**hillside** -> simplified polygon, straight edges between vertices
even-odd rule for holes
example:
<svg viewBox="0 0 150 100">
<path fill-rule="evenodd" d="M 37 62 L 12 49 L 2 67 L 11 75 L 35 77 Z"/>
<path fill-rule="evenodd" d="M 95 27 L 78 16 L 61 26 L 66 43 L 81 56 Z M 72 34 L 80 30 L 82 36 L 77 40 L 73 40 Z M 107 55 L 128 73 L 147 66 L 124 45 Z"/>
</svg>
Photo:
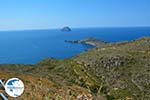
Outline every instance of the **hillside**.
<svg viewBox="0 0 150 100">
<path fill-rule="evenodd" d="M 7 79 L 11 77 L 18 77 L 24 81 L 25 85 L 25 90 L 24 94 L 20 97 L 15 99 L 10 98 L 10 100 L 69 100 L 150 100 L 150 37 L 144 37 L 139 39 L 131 41 L 120 42 L 116 43 L 107 43 L 101 47 L 102 46 L 98 46 L 92 49 L 90 49 L 85 52 L 68 59 L 61 60 L 50 58 L 45 59 L 42 61 L 34 65 L 0 65 L 0 78 Z"/>
</svg>

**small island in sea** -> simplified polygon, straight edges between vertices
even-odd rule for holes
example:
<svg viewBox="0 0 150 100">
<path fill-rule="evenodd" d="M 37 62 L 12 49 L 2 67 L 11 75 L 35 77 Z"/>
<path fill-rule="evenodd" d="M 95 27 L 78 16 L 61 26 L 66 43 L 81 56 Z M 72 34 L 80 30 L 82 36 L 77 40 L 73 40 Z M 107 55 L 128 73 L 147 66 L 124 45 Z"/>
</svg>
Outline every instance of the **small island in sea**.
<svg viewBox="0 0 150 100">
<path fill-rule="evenodd" d="M 71 31 L 71 28 L 67 26 L 64 27 L 60 30 L 63 32 L 67 32 Z"/>
</svg>

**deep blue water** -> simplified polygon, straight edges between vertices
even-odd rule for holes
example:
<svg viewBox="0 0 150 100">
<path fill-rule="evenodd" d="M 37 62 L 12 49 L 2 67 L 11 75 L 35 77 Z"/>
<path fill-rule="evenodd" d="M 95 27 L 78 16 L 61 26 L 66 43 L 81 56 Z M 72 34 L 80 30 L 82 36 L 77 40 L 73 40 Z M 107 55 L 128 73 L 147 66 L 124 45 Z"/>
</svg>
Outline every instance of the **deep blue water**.
<svg viewBox="0 0 150 100">
<path fill-rule="evenodd" d="M 89 48 L 92 48 L 92 46 L 81 44 L 66 43 L 64 40 L 77 40 L 92 37 L 109 42 L 114 42 L 128 40 L 132 40 L 141 37 L 146 36 L 150 36 L 150 27 L 144 27 L 142 28 L 92 28 L 78 29 L 74 29 L 73 28 L 71 32 L 62 32 L 58 29 L 48 30 L 41 30 L 11 31 L 0 31 L 0 64 L 33 64 L 45 58 L 52 57 L 60 59 L 62 59 L 70 57 L 82 52 Z"/>
</svg>

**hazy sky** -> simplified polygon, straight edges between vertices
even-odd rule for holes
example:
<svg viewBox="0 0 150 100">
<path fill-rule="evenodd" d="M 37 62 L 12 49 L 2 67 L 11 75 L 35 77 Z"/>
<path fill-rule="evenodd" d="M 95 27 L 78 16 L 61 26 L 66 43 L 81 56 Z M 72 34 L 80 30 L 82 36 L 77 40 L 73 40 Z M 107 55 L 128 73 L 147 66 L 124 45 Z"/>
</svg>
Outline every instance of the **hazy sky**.
<svg viewBox="0 0 150 100">
<path fill-rule="evenodd" d="M 29 29 L 56 28 L 60 28 L 67 25 L 67 26 L 76 27 L 121 27 L 126 26 L 124 27 L 137 26 L 150 26 L 150 0 L 0 0 L 0 30 Z"/>
</svg>

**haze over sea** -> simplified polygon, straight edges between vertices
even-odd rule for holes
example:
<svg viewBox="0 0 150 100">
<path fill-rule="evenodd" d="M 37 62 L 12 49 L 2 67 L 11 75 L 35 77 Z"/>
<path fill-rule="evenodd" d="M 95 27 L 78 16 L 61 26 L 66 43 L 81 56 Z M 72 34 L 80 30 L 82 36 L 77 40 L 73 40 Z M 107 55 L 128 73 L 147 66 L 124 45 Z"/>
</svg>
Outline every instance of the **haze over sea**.
<svg viewBox="0 0 150 100">
<path fill-rule="evenodd" d="M 78 40 L 91 37 L 109 42 L 115 42 L 136 39 L 145 36 L 150 36 L 150 27 L 136 27 L 132 28 L 84 28 L 72 29 L 72 31 L 68 32 L 63 32 L 59 29 L 55 29 L 35 30 L 13 31 L 0 31 L 0 64 L 34 64 L 38 62 L 43 59 L 53 57 L 53 58 L 62 59 L 68 58 L 85 51 L 86 50 L 93 47 L 89 45 L 68 43 L 64 42 L 64 40 Z"/>
</svg>

